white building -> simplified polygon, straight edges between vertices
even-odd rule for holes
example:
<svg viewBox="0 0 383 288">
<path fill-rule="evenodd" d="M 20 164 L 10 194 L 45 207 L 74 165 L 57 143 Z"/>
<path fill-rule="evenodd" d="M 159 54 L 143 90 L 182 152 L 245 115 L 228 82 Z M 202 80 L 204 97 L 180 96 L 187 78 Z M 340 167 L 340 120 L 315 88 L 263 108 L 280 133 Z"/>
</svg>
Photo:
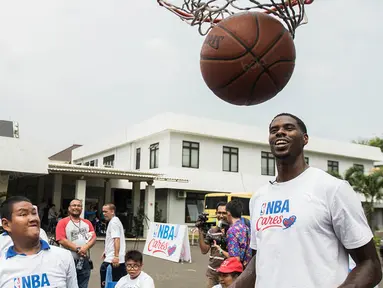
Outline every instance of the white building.
<svg viewBox="0 0 383 288">
<path fill-rule="evenodd" d="M 103 137 L 92 145 L 82 146 L 72 151 L 72 159 L 74 164 L 104 167 L 113 167 L 117 169 L 147 171 L 172 175 L 188 180 L 188 183 L 168 182 L 156 182 L 154 199 L 162 213 L 156 220 L 182 224 L 195 222 L 196 214 L 188 211 L 202 211 L 204 195 L 209 192 L 253 192 L 267 181 L 275 179 L 276 173 L 275 161 L 269 150 L 268 139 L 268 127 L 260 128 L 167 113 L 155 117 L 121 132 L 116 138 Z M 382 154 L 379 148 L 338 141 L 327 140 L 311 137 L 305 149 L 306 161 L 312 166 L 327 170 L 334 170 L 342 174 L 353 165 L 362 165 L 367 172 L 374 167 L 374 162 L 383 160 Z M 125 180 L 111 180 L 112 200 L 123 209 L 130 207 L 135 189 L 131 183 Z M 95 182 L 90 182 L 86 185 L 99 185 Z M 141 192 L 141 202 L 146 197 Z M 378 219 L 377 224 L 382 225 L 382 219 Z"/>
</svg>

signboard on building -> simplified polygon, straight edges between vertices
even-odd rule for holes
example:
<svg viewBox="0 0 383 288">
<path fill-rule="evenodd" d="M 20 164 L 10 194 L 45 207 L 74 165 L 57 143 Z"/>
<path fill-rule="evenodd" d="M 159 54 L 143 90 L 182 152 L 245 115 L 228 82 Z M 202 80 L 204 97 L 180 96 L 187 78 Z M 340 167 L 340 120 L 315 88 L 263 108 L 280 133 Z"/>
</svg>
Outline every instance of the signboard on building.
<svg viewBox="0 0 383 288">
<path fill-rule="evenodd" d="M 185 225 L 162 223 L 152 222 L 149 228 L 144 249 L 143 254 L 175 262 L 183 261 L 187 262 L 191 262 L 191 255 L 188 231 L 187 226 Z"/>
</svg>

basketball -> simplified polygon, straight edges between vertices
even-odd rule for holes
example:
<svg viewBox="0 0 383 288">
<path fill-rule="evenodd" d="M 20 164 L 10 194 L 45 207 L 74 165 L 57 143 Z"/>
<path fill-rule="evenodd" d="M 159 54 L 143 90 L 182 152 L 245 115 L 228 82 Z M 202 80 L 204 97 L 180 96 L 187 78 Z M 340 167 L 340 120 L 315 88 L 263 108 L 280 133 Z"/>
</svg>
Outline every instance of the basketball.
<svg viewBox="0 0 383 288">
<path fill-rule="evenodd" d="M 213 27 L 206 37 L 201 50 L 200 59 L 200 66 L 202 75 L 205 82 L 215 95 L 227 102 L 235 105 L 248 106 L 262 103 L 276 96 L 288 83 L 294 71 L 296 54 L 293 38 L 287 29 L 275 18 L 264 13 L 256 12 L 245 12 L 233 15 L 221 21 Z"/>
</svg>

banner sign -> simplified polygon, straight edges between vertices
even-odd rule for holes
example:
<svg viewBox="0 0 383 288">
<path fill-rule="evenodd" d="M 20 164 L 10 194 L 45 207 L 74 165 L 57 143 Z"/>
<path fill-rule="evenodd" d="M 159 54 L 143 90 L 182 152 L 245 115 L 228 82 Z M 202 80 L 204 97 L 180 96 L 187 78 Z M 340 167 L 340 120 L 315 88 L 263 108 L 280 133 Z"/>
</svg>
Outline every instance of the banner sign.
<svg viewBox="0 0 383 288">
<path fill-rule="evenodd" d="M 175 262 L 184 261 L 191 262 L 191 254 L 190 247 L 188 230 L 186 225 L 173 224 L 152 222 L 150 225 L 146 240 L 145 246 L 143 252 L 143 254 L 167 260 Z"/>
</svg>

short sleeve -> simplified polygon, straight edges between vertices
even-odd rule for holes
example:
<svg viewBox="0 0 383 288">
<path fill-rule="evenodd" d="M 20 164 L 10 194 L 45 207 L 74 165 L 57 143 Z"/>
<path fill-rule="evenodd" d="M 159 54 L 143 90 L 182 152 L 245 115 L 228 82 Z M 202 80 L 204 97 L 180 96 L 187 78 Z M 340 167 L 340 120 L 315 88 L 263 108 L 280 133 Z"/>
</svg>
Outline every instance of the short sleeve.
<svg viewBox="0 0 383 288">
<path fill-rule="evenodd" d="M 250 245 L 251 249 L 256 250 L 257 250 L 256 233 L 255 225 L 256 217 L 254 214 L 254 198 L 252 197 L 249 202 L 250 220 L 250 229 L 251 233 L 250 240 Z"/>
<path fill-rule="evenodd" d="M 142 285 L 139 287 L 146 288 L 155 288 L 154 282 L 152 278 L 150 277 L 146 278 L 143 282 L 139 283 Z"/>
<path fill-rule="evenodd" d="M 346 249 L 355 249 L 363 246 L 370 242 L 373 236 L 364 212 L 361 201 L 356 193 L 347 181 L 342 181 L 335 193 L 331 202 L 330 209 L 334 231 L 339 240 Z"/>
<path fill-rule="evenodd" d="M 111 227 L 110 226 L 111 237 L 114 238 L 120 238 L 121 236 L 121 231 L 119 225 L 114 221 L 110 223 Z"/>
<path fill-rule="evenodd" d="M 237 231 L 232 227 L 227 232 L 227 251 L 230 257 L 240 257 L 240 252 L 239 239 L 236 238 Z"/>
<path fill-rule="evenodd" d="M 57 224 L 56 229 L 56 241 L 61 241 L 59 240 L 67 239 L 66 232 L 65 230 L 68 223 L 68 219 L 67 218 L 63 218 L 65 219 L 61 219 Z"/>
</svg>

